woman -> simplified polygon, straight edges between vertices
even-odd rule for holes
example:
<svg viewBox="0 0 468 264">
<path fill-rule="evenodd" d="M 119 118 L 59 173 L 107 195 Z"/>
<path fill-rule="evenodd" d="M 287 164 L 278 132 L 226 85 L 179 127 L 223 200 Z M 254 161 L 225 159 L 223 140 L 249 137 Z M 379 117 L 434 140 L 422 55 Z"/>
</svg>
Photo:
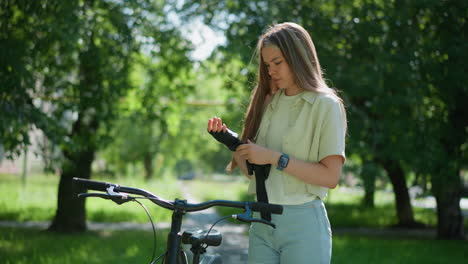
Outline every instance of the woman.
<svg viewBox="0 0 468 264">
<path fill-rule="evenodd" d="M 249 234 L 249 250 L 248 263 L 296 263 L 331 263 L 331 229 L 323 201 L 327 194 L 328 189 L 333 189 L 337 185 L 345 159 L 346 115 L 342 101 L 333 90 L 326 85 L 312 39 L 305 29 L 295 23 L 283 23 L 272 26 L 260 38 L 257 46 L 258 62 L 258 82 L 247 110 L 241 139 L 245 144 L 238 146 L 233 154 L 232 166 L 238 166 L 250 179 L 249 191 L 255 192 L 255 180 L 247 174 L 246 161 L 253 164 L 271 164 L 269 175 L 265 182 L 269 203 L 284 205 L 283 215 L 271 215 L 276 228 L 256 223 L 252 224 Z M 227 128 L 220 118 L 215 117 L 208 121 L 208 132 L 225 132 Z"/>
</svg>

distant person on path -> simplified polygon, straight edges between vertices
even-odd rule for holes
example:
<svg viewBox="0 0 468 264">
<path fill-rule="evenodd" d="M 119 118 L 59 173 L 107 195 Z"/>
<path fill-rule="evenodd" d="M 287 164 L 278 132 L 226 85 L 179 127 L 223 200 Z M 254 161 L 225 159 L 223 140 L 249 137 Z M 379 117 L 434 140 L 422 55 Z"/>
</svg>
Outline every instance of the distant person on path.
<svg viewBox="0 0 468 264">
<path fill-rule="evenodd" d="M 328 87 L 325 82 L 313 42 L 308 32 L 299 25 L 292 23 L 282 23 L 270 27 L 260 38 L 257 46 L 258 66 L 257 83 L 247 110 L 241 138 L 242 144 L 234 149 L 231 170 L 237 166 L 250 178 L 249 191 L 253 193 L 257 190 L 255 176 L 249 176 L 247 163 L 267 166 L 269 172 L 264 182 L 268 203 L 284 205 L 283 215 L 271 215 L 271 221 L 276 225 L 275 229 L 267 225 L 256 223 L 251 225 L 249 233 L 249 250 L 248 263 L 259 263 L 263 264 L 276 263 L 288 264 L 315 263 L 330 263 L 332 248 L 331 230 L 326 210 L 323 203 L 329 189 L 336 188 L 346 158 L 345 153 L 346 115 L 343 102 L 334 89 Z M 208 131 L 212 133 L 226 133 L 227 127 L 220 118 L 216 117 L 208 120 Z"/>
</svg>

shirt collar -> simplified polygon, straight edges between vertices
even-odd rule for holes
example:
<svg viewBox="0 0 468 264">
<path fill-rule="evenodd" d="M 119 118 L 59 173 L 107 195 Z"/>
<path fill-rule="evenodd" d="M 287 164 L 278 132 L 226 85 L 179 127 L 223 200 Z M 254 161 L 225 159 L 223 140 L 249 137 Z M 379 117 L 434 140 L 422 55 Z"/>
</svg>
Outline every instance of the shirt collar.
<svg viewBox="0 0 468 264">
<path fill-rule="evenodd" d="M 295 105 L 297 105 L 302 101 L 308 102 L 309 104 L 313 104 L 318 94 L 317 92 L 309 91 L 305 91 L 300 95 L 300 99 L 302 100 L 297 100 L 295 103 Z M 274 96 L 269 106 L 273 109 L 275 109 L 279 101 L 279 99 L 284 92 L 284 89 L 280 89 Z"/>
</svg>

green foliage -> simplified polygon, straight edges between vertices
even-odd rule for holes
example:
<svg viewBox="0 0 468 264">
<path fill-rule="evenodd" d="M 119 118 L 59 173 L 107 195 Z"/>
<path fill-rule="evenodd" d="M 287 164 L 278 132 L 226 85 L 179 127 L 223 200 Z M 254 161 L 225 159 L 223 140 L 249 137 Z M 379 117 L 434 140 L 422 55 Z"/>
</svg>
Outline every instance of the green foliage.
<svg viewBox="0 0 468 264">
<path fill-rule="evenodd" d="M 122 113 L 112 134 L 114 141 L 104 152 L 103 156 L 109 165 L 124 168 L 130 163 L 139 163 L 147 153 L 154 160 L 156 176 L 164 174 L 168 169 L 174 169 L 179 161 L 184 160 L 197 166 L 194 170 L 206 172 L 214 170 L 223 171 L 230 158 L 230 153 L 225 151 L 211 137 L 206 131 L 207 120 L 215 115 L 224 117 L 226 112 L 224 104 L 226 96 L 221 84 L 222 78 L 213 72 L 209 63 L 201 65 L 193 70 L 185 69 L 188 75 L 180 74 L 173 76 L 174 80 L 178 79 L 181 83 L 185 83 L 185 87 L 171 87 L 175 82 L 164 82 L 158 79 L 157 75 L 152 75 L 160 67 L 158 63 L 152 64 L 148 62 L 143 66 L 137 68 L 132 75 L 134 79 L 139 80 L 140 86 L 130 91 L 121 105 Z M 181 65 L 177 67 L 183 72 L 185 66 Z M 163 89 L 164 84 L 172 89 Z M 155 66 L 155 70 L 147 70 Z M 140 80 L 149 80 L 145 82 Z"/>
<path fill-rule="evenodd" d="M 1 44 L 2 53 L 1 84 L 1 108 L 8 118 L 2 118 L 1 136 L 2 144 L 8 155 L 13 156 L 30 143 L 28 133 L 33 126 L 43 130 L 54 145 L 60 145 L 63 151 L 72 153 L 87 148 L 100 148 L 110 142 L 109 132 L 118 113 L 119 102 L 129 89 L 139 84 L 131 84 L 130 74 L 132 68 L 144 69 L 145 78 L 138 87 L 142 91 L 138 96 L 147 111 L 140 122 L 151 120 L 164 121 L 165 111 L 172 106 L 164 106 L 161 101 L 171 102 L 184 97 L 184 93 L 190 85 L 186 83 L 191 65 L 186 54 L 190 51 L 190 46 L 167 20 L 163 8 L 167 4 L 163 1 L 126 1 L 122 2 L 108 1 L 37 1 L 30 3 L 23 1 L 9 1 L 2 3 Z M 142 52 L 153 58 L 143 60 L 141 55 L 133 55 Z"/>
<path fill-rule="evenodd" d="M 66 85 L 70 82 L 66 75 L 72 68 L 73 58 L 69 56 L 57 56 L 57 54 L 72 54 L 74 46 L 73 42 L 77 42 L 78 38 L 76 31 L 79 26 L 76 14 L 72 12 L 78 8 L 78 1 L 68 1 L 64 4 L 60 1 L 3 1 L 0 5 L 0 94 L 0 109 L 2 116 L 0 123 L 0 141 L 10 158 L 19 154 L 22 148 L 30 143 L 28 132 L 33 127 L 41 128 L 51 140 L 58 140 L 64 131 L 51 116 L 44 113 L 43 108 L 49 107 L 44 101 L 52 101 L 56 95 L 55 91 Z"/>
</svg>

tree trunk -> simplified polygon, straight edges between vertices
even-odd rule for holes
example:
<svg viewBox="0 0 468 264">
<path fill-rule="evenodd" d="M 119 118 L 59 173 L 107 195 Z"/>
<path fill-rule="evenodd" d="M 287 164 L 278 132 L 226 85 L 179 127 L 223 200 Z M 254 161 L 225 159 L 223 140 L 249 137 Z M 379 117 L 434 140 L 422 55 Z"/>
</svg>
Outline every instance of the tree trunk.
<svg viewBox="0 0 468 264">
<path fill-rule="evenodd" d="M 90 119 L 84 118 L 80 112 L 77 119 L 73 124 L 71 135 L 72 141 L 71 145 L 63 147 L 62 151 L 65 159 L 62 164 L 62 168 L 58 192 L 57 207 L 56 214 L 49 229 L 50 231 L 65 232 L 80 232 L 86 230 L 86 220 L 85 201 L 77 197 L 78 193 L 86 192 L 86 190 L 73 185 L 72 179 L 75 177 L 89 179 L 91 175 L 91 166 L 95 156 L 96 146 L 92 137 L 96 132 L 98 128 L 98 122 L 95 117 Z M 85 123 L 84 119 L 90 121 Z"/>
<path fill-rule="evenodd" d="M 374 208 L 375 206 L 374 193 L 375 195 L 375 186 L 376 176 L 378 172 L 377 171 L 374 164 L 370 161 L 366 161 L 363 165 L 361 173 L 364 185 L 364 191 L 365 191 L 363 200 L 362 201 L 363 206 L 369 208 Z"/>
<path fill-rule="evenodd" d="M 460 239 L 465 239 L 464 230 L 464 219 L 460 208 L 461 190 L 461 181 L 458 169 L 456 174 L 451 170 L 444 170 L 446 174 L 451 174 L 446 177 L 433 177 L 433 189 L 437 204 L 437 214 L 438 218 L 437 235 L 439 239 L 451 239 L 455 240 Z"/>
<path fill-rule="evenodd" d="M 86 230 L 86 220 L 85 201 L 77 197 L 78 193 L 87 191 L 81 188 L 75 188 L 72 181 L 73 177 L 77 177 L 86 179 L 90 179 L 91 173 L 91 167 L 97 148 L 98 141 L 97 133 L 102 116 L 99 116 L 101 107 L 104 103 L 104 99 L 96 96 L 102 84 L 102 77 L 100 71 L 100 62 L 99 49 L 94 42 L 94 33 L 92 30 L 88 40 L 88 47 L 83 49 L 79 55 L 80 64 L 79 67 L 80 84 L 76 92 L 80 101 L 78 105 L 78 118 L 73 124 L 70 136 L 70 143 L 62 145 L 62 152 L 65 158 L 63 163 L 58 193 L 56 216 L 48 230 L 62 232 L 77 232 Z M 84 9 L 89 7 L 83 6 Z"/>
<path fill-rule="evenodd" d="M 151 152 L 146 152 L 144 155 L 144 160 L 143 160 L 145 171 L 145 179 L 146 181 L 150 180 L 153 176 L 153 156 Z"/>
<path fill-rule="evenodd" d="M 94 158 L 94 150 L 73 153 L 76 158 L 67 158 L 62 167 L 62 171 L 58 190 L 57 209 L 54 219 L 49 229 L 50 231 L 65 232 L 80 232 L 86 230 L 86 219 L 85 200 L 77 198 L 77 194 L 81 192 L 87 192 L 84 189 L 75 187 L 72 182 L 73 177 L 89 179 L 91 172 L 91 165 Z"/>
<path fill-rule="evenodd" d="M 399 223 L 395 226 L 408 228 L 423 227 L 424 225 L 415 221 L 414 218 L 409 194 L 406 182 L 404 171 L 398 163 L 394 161 L 390 160 L 383 160 L 382 164 L 387 172 L 392 184 L 394 192 L 397 212 L 398 222 Z"/>
<path fill-rule="evenodd" d="M 374 208 L 375 206 L 374 197 L 375 191 L 372 189 L 365 189 L 364 197 L 362 203 L 363 206 L 367 208 Z"/>
<path fill-rule="evenodd" d="M 449 191 L 446 193 L 437 197 L 436 196 L 437 206 L 438 223 L 437 230 L 437 235 L 439 239 L 465 239 L 464 233 L 464 229 L 463 225 L 464 223 L 463 218 L 459 204 L 460 202 L 460 197 L 459 193 Z"/>
</svg>

